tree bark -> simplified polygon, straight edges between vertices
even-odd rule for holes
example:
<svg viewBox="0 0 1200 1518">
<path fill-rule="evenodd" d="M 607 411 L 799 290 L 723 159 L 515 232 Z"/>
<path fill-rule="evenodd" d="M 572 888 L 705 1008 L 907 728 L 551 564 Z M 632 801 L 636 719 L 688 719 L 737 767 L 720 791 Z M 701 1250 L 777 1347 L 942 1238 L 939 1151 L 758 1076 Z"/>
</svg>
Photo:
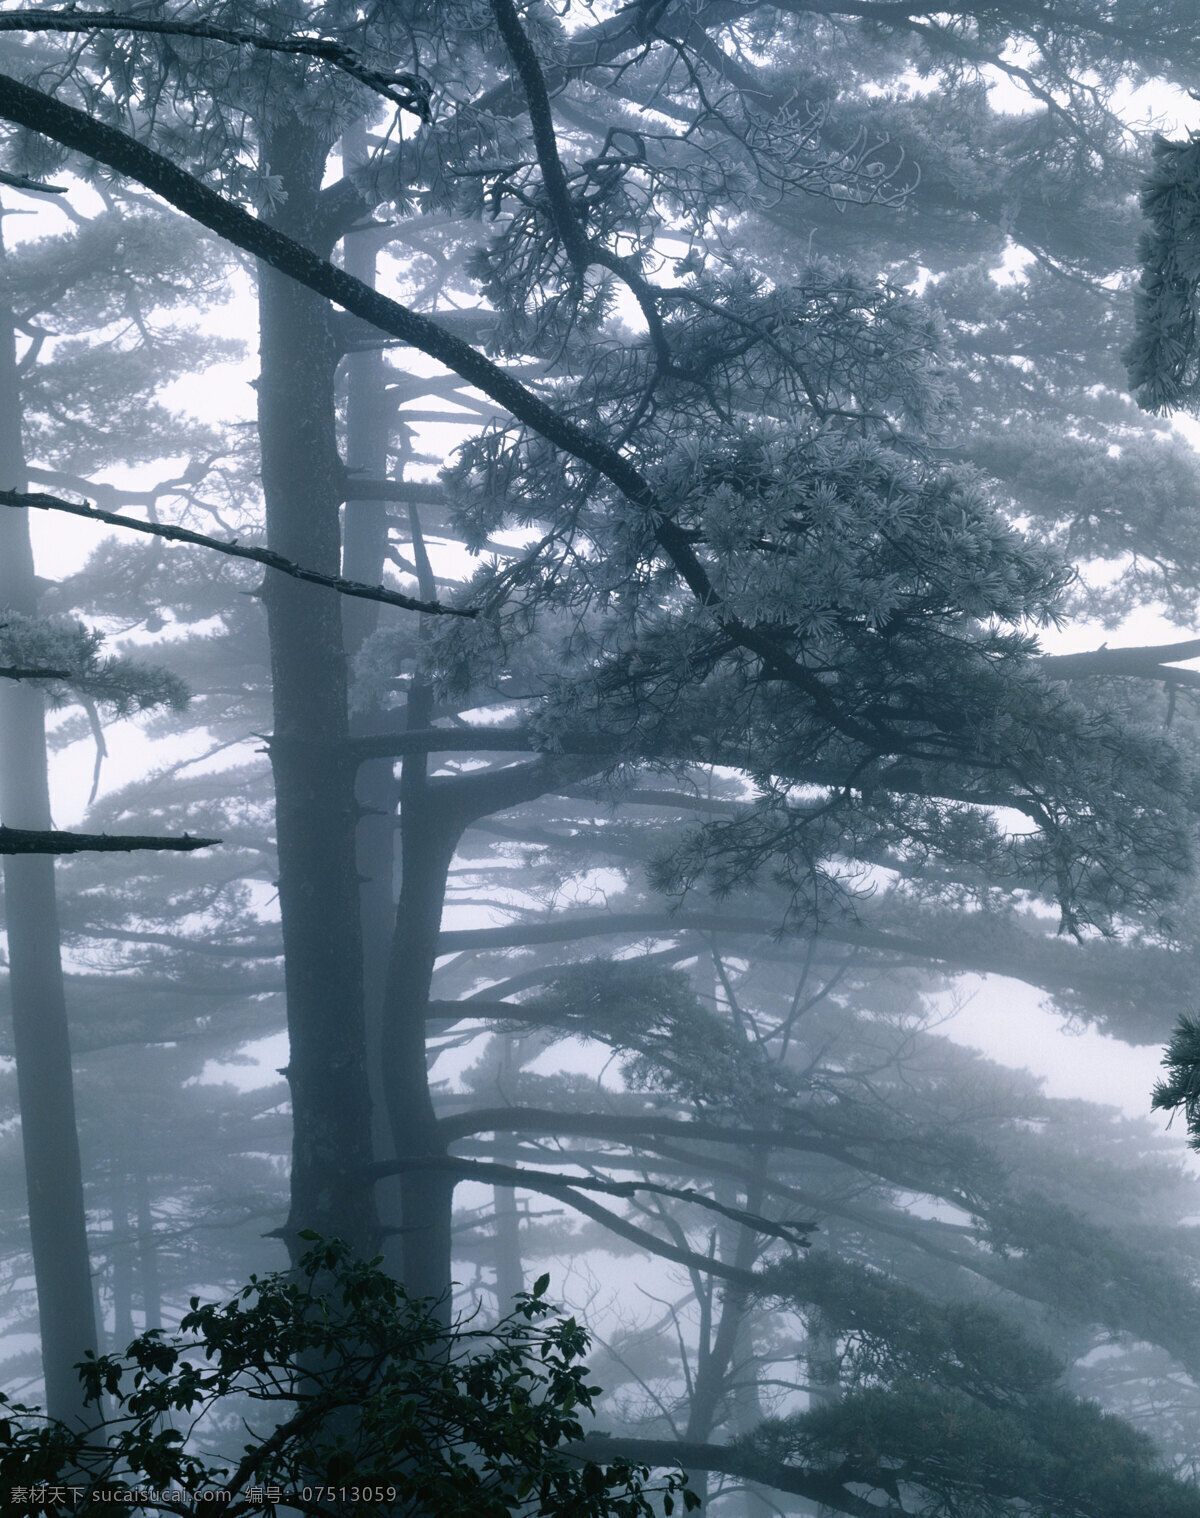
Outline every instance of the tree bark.
<svg viewBox="0 0 1200 1518">
<path fill-rule="evenodd" d="M 433 804 L 429 794 L 425 756 L 410 756 L 404 763 L 401 776 L 402 882 L 389 961 L 384 1006 L 382 1065 L 394 1154 L 398 1161 L 446 1155 L 428 1084 L 425 1029 L 431 979 L 438 951 L 441 918 L 449 868 L 462 829 L 449 808 Z M 439 1311 L 448 1319 L 451 1263 L 451 1229 L 454 1176 L 431 1167 L 401 1173 L 401 1218 L 404 1284 L 411 1294 L 440 1303 Z"/>
<path fill-rule="evenodd" d="M 502 1317 L 511 1310 L 515 1296 L 525 1288 L 520 1232 L 520 1216 L 515 1187 L 493 1186 L 495 1242 L 495 1283 L 498 1316 Z M 500 1052 L 496 1095 L 503 1098 L 506 1087 L 510 1089 L 521 1070 L 520 1041 L 509 1031 L 498 1035 Z M 520 1159 L 520 1147 L 512 1134 L 496 1134 L 494 1149 L 498 1162 L 516 1165 Z"/>
<path fill-rule="evenodd" d="M 383 1007 L 389 952 L 395 916 L 395 813 L 398 799 L 393 760 L 383 756 L 360 764 L 356 779 L 357 822 L 356 848 L 363 955 L 363 995 L 372 1117 L 372 1143 L 375 1159 L 394 1158 L 382 1073 Z M 385 364 L 379 348 L 351 352 L 344 361 L 347 392 L 344 460 L 349 471 L 379 479 L 387 473 L 389 432 L 385 402 Z M 382 502 L 357 499 L 351 492 L 345 502 L 342 553 L 342 572 L 347 578 L 381 583 L 388 544 L 387 514 Z M 381 1248 L 387 1268 L 396 1276 L 404 1269 L 396 1237 L 386 1231 L 400 1219 L 400 1185 L 395 1179 L 378 1182 L 374 1200 L 386 1229 Z M 361 601 L 344 601 L 341 611 L 346 654 L 352 660 L 379 625 L 379 605 Z M 343 238 L 343 265 L 347 271 L 374 289 L 378 241 L 372 236 L 350 233 Z M 399 714 L 372 706 L 350 716 L 350 733 L 358 740 L 383 733 Z M 347 128 L 342 137 L 343 168 L 350 173 L 369 159 L 365 122 L 360 121 Z"/>
<path fill-rule="evenodd" d="M 145 1331 L 162 1329 L 161 1286 L 150 1187 L 150 1176 L 145 1151 L 144 1126 L 139 1118 L 135 1124 L 134 1182 L 136 1215 L 138 1272 L 141 1290 L 143 1313 L 143 1327 Z"/>
<path fill-rule="evenodd" d="M 67 1423 L 94 1421 L 95 1412 L 86 1412 L 75 1364 L 98 1347 L 74 1099 L 72 1063 L 61 958 L 53 858 L 44 852 L 5 856 L 3 864 L 14 1042 L 31 1234 L 48 1414 Z M 40 832 L 51 829 L 43 698 L 35 688 L 0 680 L 0 814 L 9 826 Z M 12 313 L 7 308 L 0 312 L 0 487 L 25 487 L 20 402 Z M 0 605 L 25 615 L 37 614 L 37 589 L 27 512 L 0 512 Z"/>
<path fill-rule="evenodd" d="M 127 1161 L 123 1145 L 118 1144 L 110 1157 L 110 1208 L 111 1230 L 110 1259 L 114 1320 L 114 1342 L 122 1348 L 131 1342 L 135 1334 L 133 1315 L 134 1273 L 134 1232 L 130 1215 Z"/>
<path fill-rule="evenodd" d="M 354 836 L 356 816 L 353 767 L 343 759 L 348 735 L 346 668 L 339 603 L 280 576 L 268 576 L 263 591 L 270 633 L 274 716 L 273 761 L 279 855 L 279 890 L 290 1044 L 288 1073 L 293 1105 L 291 1209 L 286 1233 L 294 1253 L 301 1228 L 344 1239 L 364 1253 L 373 1254 L 380 1234 L 372 1187 L 366 1173 L 371 1150 L 362 989 L 362 952 Z M 273 550 L 333 575 L 340 566 L 341 467 L 335 440 L 334 378 L 337 356 L 325 303 L 277 272 L 263 268 L 259 283 L 261 375 L 257 392 L 268 541 Z M 279 176 L 288 196 L 279 211 L 280 227 L 305 242 L 315 224 L 316 201 L 328 147 L 308 122 L 289 121 L 274 125 L 263 148 L 267 168 Z"/>
</svg>

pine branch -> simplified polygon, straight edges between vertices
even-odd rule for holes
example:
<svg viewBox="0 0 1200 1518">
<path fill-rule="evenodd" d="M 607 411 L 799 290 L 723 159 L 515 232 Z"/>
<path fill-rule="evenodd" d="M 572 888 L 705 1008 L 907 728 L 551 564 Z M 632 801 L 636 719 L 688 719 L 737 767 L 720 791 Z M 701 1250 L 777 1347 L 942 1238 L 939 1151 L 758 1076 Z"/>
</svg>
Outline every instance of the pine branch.
<svg viewBox="0 0 1200 1518">
<path fill-rule="evenodd" d="M 640 274 L 632 260 L 623 258 L 590 239 L 575 213 L 565 172 L 559 153 L 547 83 L 535 51 L 520 22 L 512 0 L 491 0 L 493 12 L 525 92 L 534 142 L 551 219 L 578 279 L 582 279 L 591 263 L 607 268 L 625 283 L 637 301 L 647 324 L 660 373 L 666 375 L 675 371 L 655 290 Z"/>
<path fill-rule="evenodd" d="M 424 316 L 381 294 L 217 193 L 159 153 L 81 111 L 5 75 L 0 75 L 0 117 L 39 133 L 110 168 L 152 190 L 190 218 L 309 289 L 445 365 L 562 452 L 591 467 L 649 517 L 658 546 L 697 601 L 708 609 L 731 641 L 756 656 L 765 673 L 802 691 L 828 725 L 876 753 L 912 747 L 901 731 L 886 732 L 846 714 L 817 674 L 795 658 L 775 631 L 748 625 L 726 608 L 687 535 L 631 459 L 554 408 L 487 357 Z"/>
<path fill-rule="evenodd" d="M 0 678 L 15 680 L 60 679 L 70 678 L 72 672 L 67 670 L 42 668 L 28 668 L 17 666 L 0 666 Z"/>
<path fill-rule="evenodd" d="M 782 936 L 778 919 L 734 915 L 727 912 L 597 913 L 578 911 L 567 912 L 552 920 L 519 921 L 490 928 L 445 930 L 439 937 L 439 954 L 523 946 L 536 943 L 574 942 L 589 937 L 615 935 L 652 937 L 696 931 L 744 934 L 775 940 Z M 939 958 L 934 948 L 920 941 L 859 926 L 848 930 L 823 923 L 820 935 L 830 941 L 917 955 L 923 958 Z"/>
<path fill-rule="evenodd" d="M 0 855 L 65 854 L 84 852 L 128 852 L 148 850 L 188 852 L 221 844 L 221 840 L 195 837 L 185 834 L 177 838 L 137 835 L 89 834 L 55 830 L 31 830 L 12 828 L 0 824 Z"/>
<path fill-rule="evenodd" d="M 443 614 L 472 618 L 478 614 L 474 608 L 451 608 L 441 603 L 417 599 L 381 586 L 374 586 L 300 566 L 269 549 L 242 545 L 235 541 L 216 539 L 179 526 L 144 521 L 45 494 L 0 490 L 0 506 L 58 511 L 165 539 L 203 547 L 222 554 L 259 563 L 293 578 L 335 590 L 340 594 L 378 602 L 428 614 Z"/>
<path fill-rule="evenodd" d="M 491 0 L 493 14 L 522 83 L 547 203 L 552 221 L 569 259 L 581 278 L 594 257 L 587 236 L 575 216 L 566 176 L 559 153 L 548 91 L 536 54 L 521 24 L 512 0 Z"/>
<path fill-rule="evenodd" d="M 756 1127 L 631 1114 L 569 1113 L 546 1109 L 514 1107 L 470 1110 L 438 1119 L 438 1133 L 451 1144 L 481 1133 L 513 1133 L 558 1138 L 565 1136 L 601 1139 L 622 1144 L 631 1149 L 643 1148 L 672 1162 L 693 1157 L 695 1144 L 733 1146 L 737 1149 L 823 1156 L 869 1177 L 888 1179 L 898 1186 L 933 1191 L 956 1206 L 965 1203 L 963 1191 L 937 1183 L 921 1172 L 921 1162 L 905 1164 L 893 1141 L 824 1129 L 811 1112 L 780 1109 L 789 1125 Z M 721 1170 L 724 1162 L 706 1158 L 703 1163 L 710 1169 Z M 803 1206 L 822 1206 L 791 1194 L 790 1201 L 803 1200 Z M 496 1184 L 525 1185 L 525 1181 L 500 1181 Z M 745 1222 L 748 1217 L 738 1210 L 736 1221 Z M 785 1195 L 787 1189 L 776 1186 L 776 1194 Z M 583 1184 L 567 1176 L 569 1184 Z M 648 1170 L 655 1166 L 642 1158 Z M 816 1222 L 801 1226 L 815 1228 Z"/>
<path fill-rule="evenodd" d="M 47 32 L 65 34 L 108 32 L 192 37 L 284 55 L 313 58 L 347 74 L 400 109 L 412 112 L 426 122 L 430 116 L 430 85 L 409 72 L 384 72 L 369 67 L 353 50 L 332 39 L 303 36 L 275 39 L 259 33 L 218 26 L 207 22 L 153 19 L 145 16 L 107 12 L 83 12 L 72 7 L 65 10 L 25 10 L 0 14 L 0 32 Z M 21 187 L 62 193 L 54 188 L 31 181 Z"/>
</svg>

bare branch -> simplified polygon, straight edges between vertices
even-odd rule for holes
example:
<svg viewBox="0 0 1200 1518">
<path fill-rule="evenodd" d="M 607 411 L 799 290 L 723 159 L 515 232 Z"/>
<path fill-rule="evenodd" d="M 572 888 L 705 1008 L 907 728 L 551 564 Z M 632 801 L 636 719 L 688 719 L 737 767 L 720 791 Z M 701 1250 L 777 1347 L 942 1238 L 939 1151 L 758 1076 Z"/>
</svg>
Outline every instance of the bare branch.
<svg viewBox="0 0 1200 1518">
<path fill-rule="evenodd" d="M 12 828 L 0 824 L 0 855 L 65 854 L 84 852 L 128 852 L 150 850 L 189 852 L 220 844 L 222 840 L 195 837 L 185 834 L 177 838 L 137 835 L 86 834 L 55 830 L 31 830 Z"/>
<path fill-rule="evenodd" d="M 615 1181 L 561 1174 L 452 1156 L 420 1156 L 381 1162 L 371 1167 L 376 1178 L 430 1168 L 449 1172 L 465 1180 L 476 1180 L 490 1185 L 546 1191 L 554 1195 L 566 1188 L 598 1192 L 620 1198 L 630 1198 L 645 1192 L 688 1203 L 719 1214 L 764 1236 L 779 1239 L 795 1247 L 808 1247 L 808 1234 L 816 1224 L 784 1224 L 738 1208 L 726 1206 L 691 1188 L 675 1188 L 648 1181 Z"/>
<path fill-rule="evenodd" d="M 453 608 L 437 602 L 419 600 L 381 586 L 373 586 L 300 566 L 269 549 L 242 545 L 235 541 L 216 539 L 179 526 L 144 521 L 45 494 L 0 490 L 0 505 L 63 512 L 113 526 L 137 531 L 164 539 L 203 547 L 226 555 L 256 562 L 296 579 L 335 590 L 340 594 L 380 602 L 423 613 L 473 617 L 478 613 L 473 608 Z"/>
<path fill-rule="evenodd" d="M 70 677 L 71 671 L 59 669 L 37 668 L 28 668 L 17 666 L 0 666 L 0 678 L 14 680 L 65 679 Z"/>
</svg>

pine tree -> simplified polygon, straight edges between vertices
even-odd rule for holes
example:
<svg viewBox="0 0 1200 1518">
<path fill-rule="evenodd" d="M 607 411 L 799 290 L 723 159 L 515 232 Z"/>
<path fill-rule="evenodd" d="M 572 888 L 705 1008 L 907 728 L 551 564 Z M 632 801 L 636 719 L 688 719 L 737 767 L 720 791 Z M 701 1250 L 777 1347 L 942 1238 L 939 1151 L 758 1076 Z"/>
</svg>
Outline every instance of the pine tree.
<svg viewBox="0 0 1200 1518">
<path fill-rule="evenodd" d="M 504 213 L 494 238 L 468 267 L 491 299 L 493 346 L 542 380 L 557 410 L 396 306 L 368 297 L 221 209 L 221 226 L 396 335 L 444 358 L 532 429 L 524 435 L 500 425 L 471 448 L 450 483 L 448 530 L 507 555 L 472 584 L 497 615 L 423 640 L 405 636 L 371 654 L 386 679 L 408 685 L 403 732 L 354 753 L 403 752 L 404 879 L 389 1006 L 395 1164 L 407 1168 L 408 1266 L 445 1279 L 453 1172 L 425 1087 L 422 1023 L 434 953 L 535 943 L 538 925 L 437 934 L 442 894 L 461 831 L 524 799 L 587 782 L 620 764 L 657 766 L 685 789 L 715 763 L 750 773 L 756 801 L 658 851 L 652 883 L 748 889 L 747 932 L 820 921 L 822 950 L 855 938 L 879 955 L 996 965 L 1033 943 L 1041 974 L 1075 995 L 1095 956 L 1089 943 L 1071 963 L 1010 920 L 977 928 L 952 907 L 1009 889 L 1053 898 L 1078 934 L 1144 909 L 1151 934 L 1166 931 L 1161 907 L 1187 861 L 1188 778 L 1157 732 L 1130 727 L 1138 699 L 1062 679 L 1065 666 L 1039 665 L 1026 629 L 1065 607 L 1061 559 L 1007 527 L 976 486 L 937 451 L 951 430 L 942 369 L 953 363 L 928 308 L 899 288 L 820 263 L 779 280 L 778 250 L 760 255 L 748 235 L 732 273 L 719 266 L 749 166 L 791 206 L 816 187 L 862 212 L 860 246 L 879 241 L 883 201 L 904 198 L 905 230 L 949 218 L 946 192 L 904 190 L 895 156 L 846 132 L 871 92 L 815 128 L 793 112 L 765 142 L 759 80 L 713 64 L 709 35 L 646 18 L 635 36 L 644 70 L 620 69 L 631 96 L 695 108 L 669 71 L 680 47 L 728 91 L 705 153 L 714 167 L 704 208 L 691 187 L 699 158 L 646 147 L 633 126 L 594 132 L 594 82 L 630 48 L 627 17 L 574 40 L 539 15 L 522 24 L 501 5 L 475 75 L 496 88 L 482 107 L 461 90 L 476 55 L 445 56 L 443 36 L 417 31 L 458 109 L 445 128 L 418 128 L 407 199 L 444 215 L 454 194 Z M 993 227 L 991 249 L 1008 226 L 1049 263 L 1102 265 L 1102 248 L 1036 209 L 1062 194 L 1061 154 L 1104 122 L 1077 92 L 1075 126 L 1052 111 L 1025 127 L 991 120 L 971 70 L 983 59 L 1005 61 L 1001 17 L 972 45 L 937 20 L 877 40 L 881 71 L 895 69 L 908 31 L 950 86 L 961 149 L 942 182 L 962 188 L 979 143 L 977 162 L 1019 161 L 1021 184 L 983 185 L 963 209 Z M 280 512 L 307 496 L 323 538 L 272 539 L 285 554 L 329 571 L 337 487 L 330 333 L 310 303 L 267 279 L 269 354 L 311 360 L 323 394 L 272 368 L 263 405 Z M 345 739 L 338 671 L 325 680 L 338 632 L 330 620 L 284 635 L 285 597 L 276 612 L 277 700 L 308 691 L 307 731 Z M 347 780 L 322 781 L 322 831 L 306 837 L 295 814 L 294 864 L 316 843 L 329 863 L 320 923 L 350 960 Z M 466 775 L 429 773 L 446 718 L 519 694 L 500 730 L 471 739 L 542 757 Z M 285 225 L 316 237 L 323 149 L 278 115 L 269 164 L 286 182 Z M 330 1138 L 301 1101 L 295 1217 L 314 1205 L 314 1176 L 353 1178 L 362 1132 Z M 311 944 L 291 934 L 285 906 L 297 1086 L 312 1076 L 322 1036 Z M 679 209 L 682 295 L 647 290 L 655 228 L 621 243 L 646 186 Z M 879 925 L 836 915 L 849 895 L 841 858 L 900 878 Z M 752 1100 L 765 1077 L 719 1030 L 702 1023 L 687 1054 L 745 1082 L 725 1094 Z M 1038 56 L 1035 85 L 1070 89 L 1062 74 L 1096 39 L 1091 16 L 1059 16 L 1063 46 Z M 275 730 L 276 777 L 289 807 L 318 779 L 314 755 L 284 752 L 301 725 L 293 706 L 294 732 Z M 579 85 L 571 131 L 550 145 L 537 81 L 541 46 L 543 83 Z M 647 339 L 629 342 L 607 321 L 608 275 L 640 298 Z M 551 999 L 584 1030 L 603 994 L 542 968 Z M 359 218 L 384 186 L 360 172 L 331 191 L 324 207 Z M 158 166 L 91 130 L 90 145 L 164 189 Z M 1036 831 L 1012 838 L 994 825 L 989 808 L 1024 802 Z M 778 26 L 780 49 L 800 56 L 826 22 Z M 1182 12 L 1144 45 L 1185 57 Z M 1130 65 L 1130 32 L 1106 38 L 1110 74 Z M 576 413 L 623 441 L 625 455 L 579 434 Z M 1100 132 L 1103 153 L 1067 155 L 1072 174 L 1120 155 Z M 627 989 L 634 1008 L 670 998 L 670 984 Z M 994 447 L 989 473 L 1012 485 L 1018 468 Z M 370 1231 L 358 1190 L 347 1191 L 346 1217 Z M 524 101 L 541 136 L 517 149 Z M 769 84 L 786 106 L 798 89 L 783 69 Z M 550 556 L 568 533 L 588 548 L 561 562 Z M 345 1078 L 361 1089 L 351 1018 Z M 667 1094 L 709 1103 L 714 1089 L 673 1085 Z M 407 559 L 420 579 L 428 514 Z M 64 139 L 85 146 L 70 117 L 51 114 Z M 892 109 L 926 129 L 937 108 Z M 544 557 L 519 536 L 534 526 L 547 531 Z M 753 883 L 781 873 L 785 903 Z M 570 921 L 548 927 L 564 941 L 589 929 Z M 632 913 L 624 932 L 667 931 Z M 410 1236 L 414 1216 L 428 1229 L 429 1249 Z M 642 1059 L 662 1057 L 662 1027 Z M 539 437 L 576 458 L 564 466 Z"/>
</svg>

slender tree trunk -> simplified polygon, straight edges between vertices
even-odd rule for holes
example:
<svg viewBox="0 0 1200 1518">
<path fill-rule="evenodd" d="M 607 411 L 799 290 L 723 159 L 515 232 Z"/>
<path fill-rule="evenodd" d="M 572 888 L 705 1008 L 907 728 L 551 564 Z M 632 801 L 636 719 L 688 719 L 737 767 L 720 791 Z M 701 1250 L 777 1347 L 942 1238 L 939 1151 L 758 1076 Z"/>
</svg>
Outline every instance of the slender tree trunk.
<svg viewBox="0 0 1200 1518">
<path fill-rule="evenodd" d="M 160 1277 L 151 1197 L 150 1180 L 146 1158 L 144 1125 L 139 1114 L 133 1123 L 134 1151 L 132 1162 L 136 1216 L 138 1275 L 142 1299 L 144 1331 L 157 1330 L 162 1328 Z"/>
<path fill-rule="evenodd" d="M 461 829 L 430 795 L 424 756 L 409 756 L 404 762 L 401 781 L 402 881 L 388 972 L 382 1063 L 394 1149 L 397 1158 L 417 1160 L 444 1155 L 427 1076 L 425 1023 L 449 869 Z M 445 1316 L 449 1315 L 453 1181 L 443 1173 L 417 1168 L 401 1176 L 402 1231 L 405 1286 L 413 1295 L 438 1301 Z M 424 692 L 414 692 L 409 711 L 414 724 L 423 721 Z"/>
<path fill-rule="evenodd" d="M 514 1187 L 494 1187 L 495 1249 L 495 1271 L 498 1311 L 501 1317 L 512 1310 L 514 1297 L 525 1288 L 525 1282 L 520 1234 L 520 1215 Z M 516 1146 L 502 1142 L 497 1145 L 496 1158 L 499 1163 L 511 1165 L 517 1157 Z"/>
<path fill-rule="evenodd" d="M 382 1046 L 383 1008 L 390 945 L 395 917 L 395 820 L 398 792 L 390 758 L 364 762 L 356 776 L 356 798 L 359 810 L 356 845 L 363 955 L 363 990 L 372 1116 L 372 1146 L 377 1161 L 394 1158 L 379 1052 Z M 385 388 L 386 371 L 381 348 L 371 347 L 348 355 L 345 361 L 347 395 L 344 455 L 347 468 L 377 480 L 386 477 L 390 436 Z M 345 505 L 341 572 L 347 577 L 371 584 L 382 582 L 388 544 L 388 522 L 385 502 L 348 499 Z M 390 1178 L 376 1185 L 376 1204 L 386 1228 L 382 1248 L 387 1268 L 398 1276 L 403 1268 L 398 1236 L 386 1231 L 400 1222 L 401 1190 L 398 1180 Z M 345 597 L 341 607 L 346 656 L 352 660 L 379 624 L 379 604 Z M 343 238 L 343 262 L 346 270 L 374 288 L 377 256 L 375 235 L 369 230 Z M 350 716 L 350 732 L 357 737 L 394 730 L 397 712 L 370 707 Z M 369 157 L 365 123 L 359 122 L 346 129 L 342 141 L 343 168 L 347 173 L 363 165 Z"/>
<path fill-rule="evenodd" d="M 293 1150 L 288 1244 L 295 1250 L 298 1229 L 313 1229 L 373 1253 L 380 1235 L 371 1179 L 370 1101 L 366 1067 L 359 890 L 355 859 L 355 776 L 347 751 L 346 665 L 338 597 L 267 572 L 263 594 L 270 632 L 274 712 L 273 760 L 279 857 L 279 888 L 290 1043 L 288 1074 L 293 1104 Z M 341 470 L 335 439 L 334 379 L 337 357 L 328 305 L 278 273 L 263 267 L 259 278 L 261 374 L 257 391 L 269 546 L 286 556 L 333 574 L 339 570 Z M 270 172 L 279 175 L 288 197 L 276 217 L 281 230 L 310 243 L 328 144 L 320 141 L 311 120 L 273 126 L 263 153 Z"/>
<path fill-rule="evenodd" d="M 752 1319 L 744 1313 L 740 1324 L 734 1355 L 735 1384 L 731 1389 L 729 1401 L 731 1410 L 730 1425 L 732 1434 L 737 1438 L 749 1435 L 761 1424 L 766 1416 L 756 1376 L 752 1371 L 754 1360 L 752 1340 Z M 765 1488 L 748 1483 L 743 1494 L 744 1518 L 770 1518 L 778 1512 L 778 1505 L 768 1494 Z"/>
<path fill-rule="evenodd" d="M 73 1089 L 73 1079 L 52 855 L 6 856 L 3 866 L 17 1080 L 48 1413 L 65 1422 L 95 1422 L 96 1410 L 86 1411 L 75 1364 L 98 1347 Z M 34 688 L 0 679 L 0 817 L 6 825 L 35 829 L 51 828 L 43 698 Z M 0 310 L 0 486 L 27 489 L 12 313 Z M 0 606 L 29 616 L 37 613 L 37 590 L 27 512 L 0 512 Z"/>
</svg>

